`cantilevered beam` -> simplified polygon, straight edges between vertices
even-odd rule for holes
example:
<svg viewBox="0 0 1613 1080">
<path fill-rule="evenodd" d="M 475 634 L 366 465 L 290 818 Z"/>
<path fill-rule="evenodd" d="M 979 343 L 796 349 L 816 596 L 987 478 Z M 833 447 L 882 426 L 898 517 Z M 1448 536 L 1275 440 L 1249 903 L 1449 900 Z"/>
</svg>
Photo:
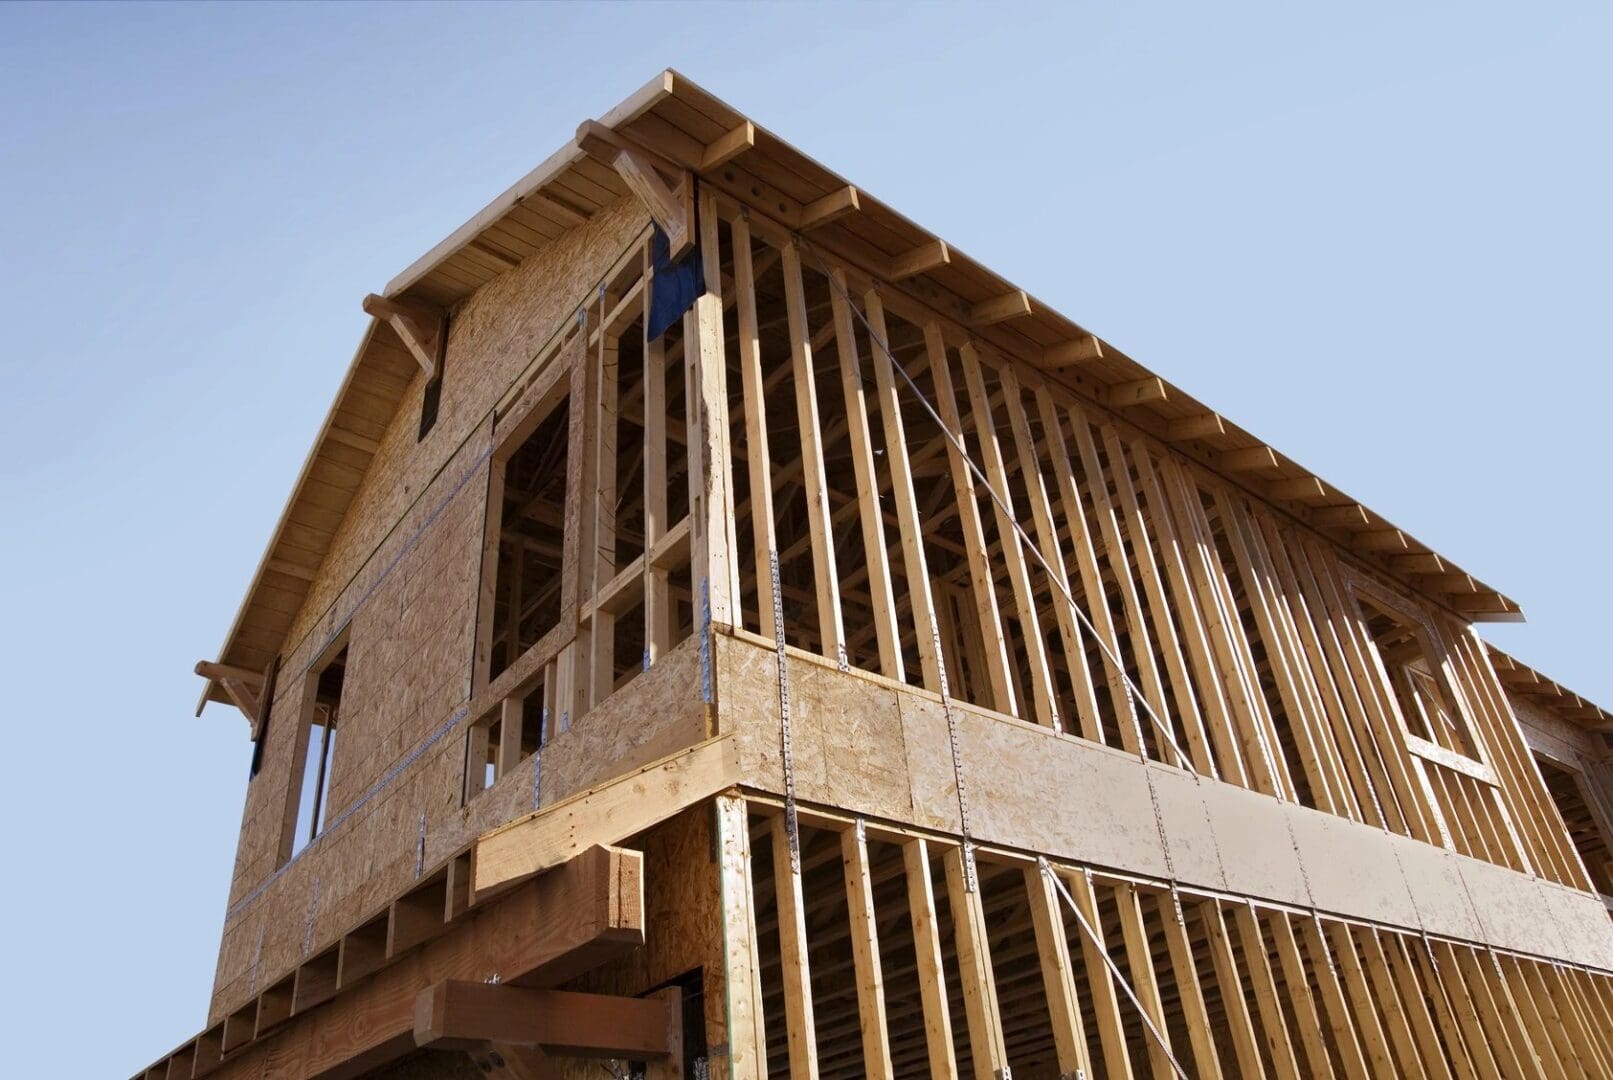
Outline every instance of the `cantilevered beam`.
<svg viewBox="0 0 1613 1080">
<path fill-rule="evenodd" d="M 261 697 L 264 681 L 263 674 L 235 666 L 199 660 L 194 669 L 196 674 L 209 679 L 219 685 L 230 700 L 246 717 L 253 726 L 255 738 L 261 710 Z"/>
<path fill-rule="evenodd" d="M 1042 354 L 1042 363 L 1044 367 L 1053 368 L 1067 367 L 1089 362 L 1102 358 L 1103 352 L 1101 341 L 1091 334 L 1047 348 Z"/>
<path fill-rule="evenodd" d="M 950 264 L 950 252 L 946 243 L 939 238 L 891 258 L 887 266 L 885 276 L 892 281 L 901 281 Z"/>
<path fill-rule="evenodd" d="M 413 1029 L 416 1045 L 427 1048 L 473 1050 L 489 1042 L 538 1047 L 555 1056 L 640 1060 L 681 1054 L 681 990 L 675 988 L 656 997 L 642 998 L 527 988 L 473 981 L 447 980 L 424 989 L 416 998 Z"/>
<path fill-rule="evenodd" d="M 440 374 L 446 338 L 446 319 L 442 311 L 418 303 L 393 299 L 375 294 L 368 294 L 363 301 L 363 308 L 366 313 L 389 324 L 410 353 L 421 366 L 428 379 L 434 379 Z"/>
<path fill-rule="evenodd" d="M 576 138 L 579 148 L 590 157 L 614 169 L 633 194 L 643 202 L 668 239 L 671 258 L 678 259 L 692 249 L 696 239 L 694 223 L 694 183 L 692 174 L 665 161 L 594 120 L 586 120 L 578 127 Z M 673 177 L 670 184 L 663 172 Z"/>
<path fill-rule="evenodd" d="M 702 172 L 719 168 L 743 153 L 753 148 L 755 144 L 755 127 L 751 121 L 746 120 L 705 146 L 700 165 Z"/>
<path fill-rule="evenodd" d="M 1012 318 L 1027 316 L 1033 312 L 1028 295 L 1022 290 L 1016 289 L 997 297 L 975 303 L 970 310 L 970 325 L 977 327 L 982 327 L 1005 321 Z"/>
</svg>

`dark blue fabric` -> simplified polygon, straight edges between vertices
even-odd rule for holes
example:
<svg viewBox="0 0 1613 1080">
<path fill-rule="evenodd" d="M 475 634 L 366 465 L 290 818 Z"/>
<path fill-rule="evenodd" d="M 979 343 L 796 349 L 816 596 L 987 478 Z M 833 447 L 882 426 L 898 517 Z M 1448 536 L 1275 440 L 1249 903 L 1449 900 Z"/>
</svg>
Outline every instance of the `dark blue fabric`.
<svg viewBox="0 0 1613 1080">
<path fill-rule="evenodd" d="M 676 264 L 669 259 L 669 240 L 657 225 L 652 236 L 652 290 L 647 337 L 652 340 L 659 337 L 682 317 L 706 290 L 700 249 L 698 244 Z"/>
</svg>

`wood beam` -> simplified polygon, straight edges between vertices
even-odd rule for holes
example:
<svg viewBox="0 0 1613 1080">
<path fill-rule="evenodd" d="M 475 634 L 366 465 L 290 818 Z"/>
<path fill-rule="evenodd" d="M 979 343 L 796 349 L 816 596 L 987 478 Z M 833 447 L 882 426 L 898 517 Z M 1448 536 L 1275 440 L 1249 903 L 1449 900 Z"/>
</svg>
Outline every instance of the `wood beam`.
<svg viewBox="0 0 1613 1080">
<path fill-rule="evenodd" d="M 797 224 L 799 230 L 804 231 L 821 227 L 860 209 L 859 193 L 856 188 L 848 185 L 802 206 Z"/>
<path fill-rule="evenodd" d="M 973 304 L 970 309 L 970 324 L 975 327 L 988 326 L 1014 318 L 1023 317 L 1032 314 L 1032 308 L 1028 295 L 1022 290 L 1014 289 L 1000 296 Z"/>
<path fill-rule="evenodd" d="M 1104 403 L 1112 407 L 1121 408 L 1166 400 L 1169 395 L 1162 379 L 1151 376 L 1143 378 L 1112 384 L 1104 388 L 1102 395 Z"/>
<path fill-rule="evenodd" d="M 932 270 L 938 269 L 950 263 L 950 252 L 946 243 L 938 239 L 891 258 L 885 270 L 886 279 L 894 282 L 904 280 Z"/>
<path fill-rule="evenodd" d="M 418 303 L 393 299 L 376 294 L 368 294 L 362 302 L 363 310 L 371 316 L 388 324 L 414 359 L 419 363 L 428 380 L 440 376 L 446 341 L 446 316 L 443 311 Z"/>
<path fill-rule="evenodd" d="M 1101 343 L 1094 335 L 1089 335 L 1047 348 L 1041 356 L 1042 366 L 1049 368 L 1059 368 L 1068 367 L 1100 359 L 1105 355 Z"/>
<path fill-rule="evenodd" d="M 570 1057 L 642 1059 L 669 1055 L 681 1040 L 681 989 L 653 998 L 631 998 L 600 994 L 535 989 L 472 981 L 446 980 L 422 990 L 415 1002 L 412 1037 L 421 1048 L 471 1050 L 488 1041 L 539 1047 L 553 1055 Z"/>
<path fill-rule="evenodd" d="M 729 131 L 706 145 L 700 163 L 700 172 L 718 169 L 755 146 L 755 126 L 751 121 L 745 120 Z"/>
<path fill-rule="evenodd" d="M 580 149 L 591 158 L 614 169 L 632 193 L 643 202 L 668 239 L 670 257 L 677 261 L 695 246 L 694 184 L 692 173 L 667 162 L 594 120 L 585 120 L 577 129 L 576 141 Z M 663 171 L 674 178 L 670 184 L 663 175 Z"/>
</svg>

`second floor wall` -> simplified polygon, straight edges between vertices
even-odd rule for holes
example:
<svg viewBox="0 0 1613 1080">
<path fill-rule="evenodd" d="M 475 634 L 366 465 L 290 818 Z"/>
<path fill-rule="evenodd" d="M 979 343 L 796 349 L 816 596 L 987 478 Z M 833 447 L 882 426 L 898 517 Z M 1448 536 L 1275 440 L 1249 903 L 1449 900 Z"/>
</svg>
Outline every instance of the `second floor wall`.
<svg viewBox="0 0 1613 1080">
<path fill-rule="evenodd" d="M 214 1001 L 215 1012 L 249 996 L 485 829 L 661 752 L 710 734 L 710 709 L 667 717 L 613 707 L 618 691 L 640 679 L 710 686 L 709 629 L 723 628 L 1123 751 L 1583 889 L 1587 876 L 1524 744 L 1486 651 L 1464 620 L 1400 588 L 1269 502 L 1133 427 L 1079 384 L 975 339 L 966 328 L 710 191 L 702 193 L 700 262 L 708 292 L 663 334 L 648 338 L 654 257 L 647 216 L 625 199 L 477 291 L 451 314 L 437 422 L 420 436 L 423 378 L 409 385 L 283 644 L 259 771 L 249 790 Z M 547 789 L 534 754 L 565 736 L 590 763 Z"/>
</svg>

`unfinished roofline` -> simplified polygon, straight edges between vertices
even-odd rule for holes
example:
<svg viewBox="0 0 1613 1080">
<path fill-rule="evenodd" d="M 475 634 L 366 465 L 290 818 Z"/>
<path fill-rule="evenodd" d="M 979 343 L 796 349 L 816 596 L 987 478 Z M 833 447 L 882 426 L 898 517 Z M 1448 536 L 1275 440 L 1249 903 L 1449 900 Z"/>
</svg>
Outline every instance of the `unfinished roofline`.
<svg viewBox="0 0 1613 1080">
<path fill-rule="evenodd" d="M 1613 735 L 1613 713 L 1572 691 L 1487 641 L 1485 645 L 1498 677 L 1508 691 L 1531 698 L 1558 718 L 1579 728 L 1595 733 Z"/>
<path fill-rule="evenodd" d="M 601 118 L 600 125 L 633 140 L 632 125 L 642 120 L 667 133 L 686 167 L 735 200 L 750 205 L 792 231 L 821 230 L 817 241 L 833 251 L 827 235 L 839 231 L 878 258 L 878 248 L 866 235 L 872 214 L 885 234 L 912 235 L 910 249 L 871 268 L 866 257 L 834 252 L 950 322 L 1094 402 L 1134 428 L 1170 446 L 1466 621 L 1522 621 L 1522 611 L 1514 601 L 1475 579 L 1381 517 L 1040 301 L 840 177 L 671 69 L 665 69 Z M 492 231 L 505 226 L 524 203 L 542 207 L 545 188 L 588 161 L 575 137 L 389 282 L 386 297 L 420 299 L 443 307 L 444 283 L 424 284 L 451 260 L 486 257 Z M 376 333 L 371 322 L 302 470 L 220 652 L 227 662 L 315 462 L 325 448 L 334 417 Z M 810 203 L 785 204 L 770 184 L 736 192 L 730 163 L 759 148 L 804 173 L 795 180 L 830 178 L 832 185 Z M 695 105 L 721 113 L 724 123 L 751 131 L 748 143 L 719 156 L 656 111 L 669 101 L 686 113 Z M 986 294 L 971 298 L 937 283 L 936 275 L 951 270 L 988 283 Z M 497 253 L 492 259 L 500 268 L 480 282 L 457 280 L 448 293 L 456 302 L 520 261 Z M 1095 360 L 1125 374 L 1105 379 L 1090 373 Z M 1010 334 L 1000 329 L 1010 323 L 1034 327 L 1036 334 Z M 202 699 L 223 700 L 211 681 Z M 1036 336 L 1059 339 L 1038 349 Z"/>
<path fill-rule="evenodd" d="M 1239 435 L 1253 444 L 1218 456 L 1226 461 L 1200 461 L 1213 471 L 1359 556 L 1362 552 L 1327 529 L 1357 526 L 1370 551 L 1382 553 L 1391 565 L 1381 567 L 1410 588 L 1466 621 L 1522 622 L 1522 607 L 1499 591 L 1474 578 L 1382 517 L 1195 399 L 1061 313 L 819 163 L 670 67 L 601 118 L 599 124 L 614 131 L 626 128 L 680 93 L 728 111 L 736 124 L 747 123 L 773 147 L 834 178 L 837 193 L 851 196 L 808 224 L 805 218 L 811 207 L 801 207 L 802 221 L 780 223 L 803 231 L 867 208 L 895 221 L 924 238 L 912 251 L 939 251 L 938 263 L 908 271 L 893 266 L 871 267 L 840 252 L 838 256 L 933 307 L 923 296 L 914 295 L 906 283 L 924 277 L 938 266 L 963 267 L 998 283 L 991 311 L 977 330 L 1003 318 L 1036 314 L 1064 325 L 1069 341 L 1046 351 L 1044 366 L 1005 350 L 1010 357 L 1040 368 L 1078 394 L 1092 396 L 1092 387 L 1083 385 L 1074 367 L 1081 359 L 1104 355 L 1136 366 L 1142 378 L 1123 384 L 1141 400 L 1097 402 L 1139 429 L 1179 449 L 1203 430 Z M 489 204 L 387 285 L 387 295 L 402 295 L 583 154 L 575 139 Z M 1193 407 L 1195 414 L 1184 424 L 1163 421 L 1153 427 L 1136 423 L 1136 408 L 1122 414 L 1121 408 L 1167 399 Z M 777 219 L 776 208 L 725 188 L 727 194 Z M 677 163 L 706 178 L 722 166 L 707 167 L 700 160 Z M 1327 500 L 1314 515 L 1295 513 L 1290 501 L 1305 507 L 1312 498 Z M 1267 488 L 1297 492 L 1288 499 Z M 1083 355 L 1066 357 L 1078 345 Z M 1078 382 L 1072 386 L 1062 375 L 1074 376 Z M 1253 467 L 1243 458 L 1260 457 Z"/>
</svg>

